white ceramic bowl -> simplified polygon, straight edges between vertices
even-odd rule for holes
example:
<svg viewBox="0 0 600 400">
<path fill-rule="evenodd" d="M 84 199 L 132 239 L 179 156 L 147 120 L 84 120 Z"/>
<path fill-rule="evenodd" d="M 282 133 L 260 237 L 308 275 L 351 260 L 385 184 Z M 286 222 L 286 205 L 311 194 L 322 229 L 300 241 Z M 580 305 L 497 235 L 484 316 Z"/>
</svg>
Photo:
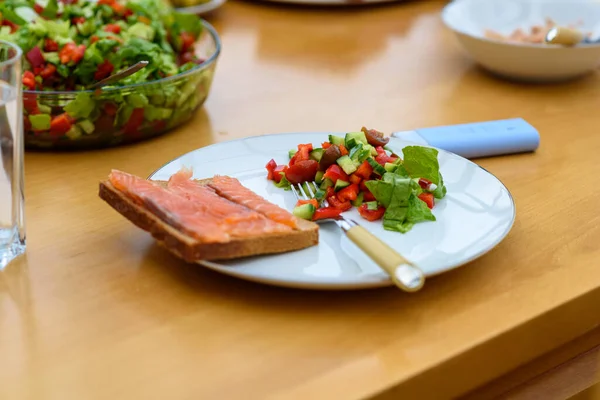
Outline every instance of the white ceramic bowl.
<svg viewBox="0 0 600 400">
<path fill-rule="evenodd" d="M 586 74 L 598 67 L 600 63 L 600 44 L 582 44 L 572 47 L 565 47 L 556 45 L 516 43 L 494 40 L 485 37 L 485 31 L 489 29 L 507 36 L 519 27 L 528 33 L 533 25 L 544 25 L 546 18 L 550 18 L 560 25 L 566 26 L 582 22 L 579 28 L 585 32 L 592 32 L 592 39 L 598 39 L 600 30 L 600 0 L 455 0 L 444 8 L 442 15 L 444 23 L 455 32 L 460 42 L 475 61 L 494 74 L 518 80 L 536 82 L 545 82 L 566 80 Z"/>
</svg>

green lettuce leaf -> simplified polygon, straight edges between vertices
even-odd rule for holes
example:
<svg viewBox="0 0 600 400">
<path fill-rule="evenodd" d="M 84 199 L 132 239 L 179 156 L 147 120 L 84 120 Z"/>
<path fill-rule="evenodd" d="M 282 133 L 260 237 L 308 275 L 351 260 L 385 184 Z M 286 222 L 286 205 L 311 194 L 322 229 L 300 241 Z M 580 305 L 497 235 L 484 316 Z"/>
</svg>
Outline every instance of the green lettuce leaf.
<svg viewBox="0 0 600 400">
<path fill-rule="evenodd" d="M 291 184 L 287 179 L 284 172 L 281 172 L 282 178 L 279 183 L 275 182 L 275 186 L 279 188 L 283 188 L 285 190 L 291 190 Z"/>
<path fill-rule="evenodd" d="M 72 117 L 76 119 L 83 118 L 88 118 L 96 106 L 96 102 L 92 98 L 90 94 L 86 93 L 78 93 L 74 100 L 68 103 L 63 109 Z"/>
<path fill-rule="evenodd" d="M 423 178 L 429 180 L 437 186 L 436 190 L 432 192 L 436 198 L 440 199 L 444 197 L 447 191 L 444 185 L 442 175 L 439 170 L 438 153 L 436 149 L 419 146 L 408 146 L 403 148 L 404 159 L 403 160 L 403 165 L 412 178 Z"/>
<path fill-rule="evenodd" d="M 57 0 L 49 0 L 43 10 L 41 14 L 41 16 L 45 17 L 46 18 L 52 19 L 56 18 L 58 11 L 58 4 Z"/>
</svg>

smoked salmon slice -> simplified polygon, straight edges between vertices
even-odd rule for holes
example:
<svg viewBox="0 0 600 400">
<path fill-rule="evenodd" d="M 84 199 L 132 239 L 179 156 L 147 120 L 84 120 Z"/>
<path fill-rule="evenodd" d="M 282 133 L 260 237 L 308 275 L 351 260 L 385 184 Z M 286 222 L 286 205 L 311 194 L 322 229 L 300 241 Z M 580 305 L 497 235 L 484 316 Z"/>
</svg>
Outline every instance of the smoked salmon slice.
<svg viewBox="0 0 600 400">
<path fill-rule="evenodd" d="M 227 199 L 244 206 L 261 214 L 274 221 L 292 228 L 297 228 L 297 221 L 296 217 L 286 210 L 279 207 L 269 202 L 249 189 L 243 186 L 237 179 L 226 176 L 215 175 L 209 184 L 219 195 Z"/>
<path fill-rule="evenodd" d="M 168 224 L 185 232 L 191 236 L 206 242 L 224 243 L 230 241 L 230 235 L 221 228 L 215 221 L 215 217 L 204 209 L 185 198 L 145 179 L 114 169 L 109 176 L 110 183 L 118 190 L 137 203 L 143 205 Z"/>
<path fill-rule="evenodd" d="M 167 184 L 168 190 L 188 200 L 199 207 L 202 207 L 214 222 L 224 231 L 234 237 L 244 237 L 264 234 L 267 233 L 280 233 L 293 231 L 289 226 L 281 224 L 269 219 L 262 214 L 244 206 L 233 202 L 223 197 L 221 197 L 211 188 L 205 185 L 202 185 L 192 180 L 192 171 L 188 169 L 183 169 L 171 176 Z"/>
</svg>

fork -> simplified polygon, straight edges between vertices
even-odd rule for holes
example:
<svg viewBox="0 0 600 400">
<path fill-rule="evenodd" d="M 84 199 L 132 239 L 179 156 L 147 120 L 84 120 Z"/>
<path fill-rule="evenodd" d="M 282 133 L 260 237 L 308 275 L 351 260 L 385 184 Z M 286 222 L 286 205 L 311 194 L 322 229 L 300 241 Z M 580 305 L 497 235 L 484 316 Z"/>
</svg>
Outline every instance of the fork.
<svg viewBox="0 0 600 400">
<path fill-rule="evenodd" d="M 415 292 L 419 290 L 423 287 L 425 280 L 425 276 L 422 270 L 401 255 L 366 229 L 352 220 L 341 215 L 337 220 L 332 218 L 315 221 L 319 223 L 335 222 L 340 227 L 350 240 L 364 252 L 383 270 L 388 274 L 396 286 L 406 292 Z M 302 184 L 292 185 L 291 188 L 297 199 L 302 200 L 316 199 L 316 193 L 319 187 L 315 182 L 306 182 L 306 191 Z M 320 208 L 329 206 L 327 200 L 323 199 Z"/>
</svg>

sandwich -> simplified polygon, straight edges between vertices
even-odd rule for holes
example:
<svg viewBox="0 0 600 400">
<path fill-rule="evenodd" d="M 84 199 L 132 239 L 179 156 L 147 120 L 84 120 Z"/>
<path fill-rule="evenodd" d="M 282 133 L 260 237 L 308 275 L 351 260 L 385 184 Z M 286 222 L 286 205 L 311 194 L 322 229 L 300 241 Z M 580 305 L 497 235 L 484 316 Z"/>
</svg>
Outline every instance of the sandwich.
<svg viewBox="0 0 600 400">
<path fill-rule="evenodd" d="M 235 178 L 217 175 L 210 179 L 192 180 L 192 170 L 182 169 L 166 181 L 151 181 L 114 169 L 106 180 L 100 183 L 99 196 L 117 211 L 138 227 L 150 233 L 160 245 L 187 262 L 195 262 L 205 260 L 223 260 L 293 251 L 309 247 L 318 244 L 318 227 L 315 223 L 298 218 L 286 210 L 271 203 L 244 186 Z"/>
</svg>

